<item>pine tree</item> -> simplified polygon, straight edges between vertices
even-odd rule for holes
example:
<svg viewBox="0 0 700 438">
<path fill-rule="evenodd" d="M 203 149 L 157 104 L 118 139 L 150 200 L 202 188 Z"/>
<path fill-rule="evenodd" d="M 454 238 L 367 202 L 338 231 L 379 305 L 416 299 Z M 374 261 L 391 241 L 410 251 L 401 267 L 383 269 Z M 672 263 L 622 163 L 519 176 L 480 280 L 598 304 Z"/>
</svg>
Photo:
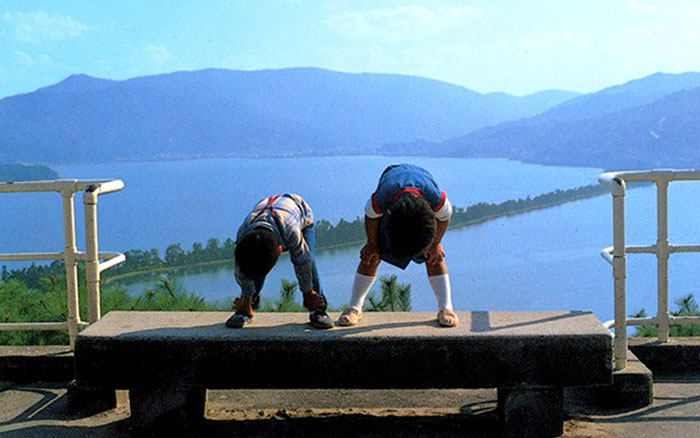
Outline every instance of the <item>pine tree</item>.
<svg viewBox="0 0 700 438">
<path fill-rule="evenodd" d="M 381 298 L 377 297 L 376 292 L 372 291 L 368 297 L 369 306 L 368 311 L 411 311 L 411 284 L 398 284 L 396 275 L 390 276 L 384 276 L 380 277 L 381 291 Z"/>
</svg>

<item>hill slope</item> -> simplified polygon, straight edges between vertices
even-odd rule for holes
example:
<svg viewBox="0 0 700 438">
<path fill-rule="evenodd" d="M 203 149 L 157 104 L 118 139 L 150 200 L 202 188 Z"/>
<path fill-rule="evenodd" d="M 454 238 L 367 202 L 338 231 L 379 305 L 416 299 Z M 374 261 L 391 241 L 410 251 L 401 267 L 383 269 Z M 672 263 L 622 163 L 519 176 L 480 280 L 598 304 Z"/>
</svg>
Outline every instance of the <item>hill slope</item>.
<svg viewBox="0 0 700 438">
<path fill-rule="evenodd" d="M 53 170 L 45 166 L 37 165 L 26 165 L 11 163 L 7 164 L 0 164 L 0 182 L 14 182 L 21 181 L 44 180 L 51 180 L 58 179 L 59 175 Z"/>
<path fill-rule="evenodd" d="M 580 120 L 552 121 L 535 124 L 512 124 L 484 129 L 439 145 L 443 154 L 451 156 L 492 157 L 503 157 L 536 163 L 610 168 L 700 167 L 700 87 L 673 93 L 650 103 Z"/>
<path fill-rule="evenodd" d="M 665 166 L 683 167 L 700 166 L 700 159 L 696 153 L 700 140 L 698 128 L 700 73 L 668 74 L 659 73 L 586 95 L 575 97 L 536 116 L 490 126 L 444 142 L 417 141 L 384 145 L 383 153 L 471 157 L 501 157 L 537 163 L 612 168 L 643 168 Z"/>
<path fill-rule="evenodd" d="M 521 98 L 501 93 L 480 94 L 462 87 L 419 77 L 379 74 L 350 74 L 311 68 L 253 71 L 209 70 L 182 72 L 115 81 L 75 75 L 59 83 L 33 92 L 0 100 L 0 159 L 42 162 L 102 161 L 215 156 L 284 156 L 289 155 L 371 153 L 381 144 L 421 138 L 440 141 L 500 122 L 534 115 L 575 95 L 569 92 L 551 91 Z"/>
</svg>

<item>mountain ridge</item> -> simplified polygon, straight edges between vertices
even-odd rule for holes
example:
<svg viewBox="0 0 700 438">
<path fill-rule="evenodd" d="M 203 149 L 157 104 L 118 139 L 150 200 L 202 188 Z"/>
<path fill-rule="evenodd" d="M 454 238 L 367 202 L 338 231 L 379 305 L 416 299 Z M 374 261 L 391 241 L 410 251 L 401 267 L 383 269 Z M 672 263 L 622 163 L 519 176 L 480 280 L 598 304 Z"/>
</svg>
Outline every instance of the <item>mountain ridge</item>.
<svg viewBox="0 0 700 438">
<path fill-rule="evenodd" d="M 99 161 L 238 156 L 275 156 L 373 153 L 384 143 L 407 141 L 420 137 L 442 141 L 484 126 L 533 114 L 571 97 L 569 92 L 554 91 L 529 97 L 484 94 L 456 85 L 415 76 L 363 73 L 346 73 L 314 68 L 295 68 L 252 71 L 209 69 L 139 77 L 116 81 L 75 74 L 57 83 L 30 93 L 0 99 L 0 159 L 43 162 Z"/>
<path fill-rule="evenodd" d="M 691 166 L 700 167 L 700 155 L 697 150 L 700 145 L 700 87 L 677 91 L 645 104 L 589 118 L 537 124 L 513 124 L 503 127 L 491 127 L 438 144 L 441 156 L 503 157 L 541 164 L 587 166 L 610 168 L 686 167 Z"/>
<path fill-rule="evenodd" d="M 601 167 L 606 168 L 644 168 L 660 166 L 673 166 L 677 167 L 700 166 L 700 160 L 692 145 L 700 143 L 696 127 L 700 110 L 700 73 L 689 72 L 678 74 L 657 73 L 592 93 L 575 97 L 535 116 L 490 126 L 441 142 L 417 141 L 384 145 L 382 152 L 391 155 L 409 154 L 450 157 L 501 157 L 540 164 Z"/>
</svg>

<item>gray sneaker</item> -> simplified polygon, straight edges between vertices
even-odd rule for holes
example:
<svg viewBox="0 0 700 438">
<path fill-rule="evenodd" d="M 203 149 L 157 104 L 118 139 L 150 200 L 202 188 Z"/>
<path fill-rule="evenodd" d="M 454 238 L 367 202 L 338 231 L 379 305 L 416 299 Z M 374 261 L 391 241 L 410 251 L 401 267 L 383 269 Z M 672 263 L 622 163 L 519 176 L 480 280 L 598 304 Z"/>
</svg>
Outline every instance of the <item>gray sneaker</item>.
<svg viewBox="0 0 700 438">
<path fill-rule="evenodd" d="M 313 327 L 317 329 L 328 329 L 333 327 L 334 323 L 332 319 L 325 311 L 321 311 L 315 310 L 317 311 L 311 311 L 309 315 L 310 322 Z"/>
<path fill-rule="evenodd" d="M 232 328 L 241 328 L 251 323 L 254 317 L 248 315 L 240 314 L 235 314 L 229 318 L 225 323 L 227 327 Z"/>
</svg>

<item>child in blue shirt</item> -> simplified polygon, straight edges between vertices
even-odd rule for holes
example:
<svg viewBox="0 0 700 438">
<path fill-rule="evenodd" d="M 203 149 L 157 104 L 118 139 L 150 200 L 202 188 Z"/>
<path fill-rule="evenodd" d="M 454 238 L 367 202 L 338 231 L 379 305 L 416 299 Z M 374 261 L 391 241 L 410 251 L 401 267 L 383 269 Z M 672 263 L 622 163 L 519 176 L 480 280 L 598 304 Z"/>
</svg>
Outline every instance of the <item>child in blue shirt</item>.
<svg viewBox="0 0 700 438">
<path fill-rule="evenodd" d="M 349 307 L 339 316 L 338 325 L 351 326 L 357 324 L 362 317 L 362 305 L 376 277 L 381 259 L 404 270 L 411 261 L 426 264 L 429 281 L 436 296 L 439 309 L 437 319 L 440 326 L 453 327 L 458 325 L 458 318 L 452 308 L 450 284 L 441 241 L 449 223 L 452 212 L 452 207 L 444 192 L 440 190 L 430 173 L 421 167 L 409 164 L 401 164 L 388 167 L 381 175 L 378 186 L 365 207 L 365 226 L 367 241 L 360 254 L 361 261 L 357 269 Z"/>
</svg>

